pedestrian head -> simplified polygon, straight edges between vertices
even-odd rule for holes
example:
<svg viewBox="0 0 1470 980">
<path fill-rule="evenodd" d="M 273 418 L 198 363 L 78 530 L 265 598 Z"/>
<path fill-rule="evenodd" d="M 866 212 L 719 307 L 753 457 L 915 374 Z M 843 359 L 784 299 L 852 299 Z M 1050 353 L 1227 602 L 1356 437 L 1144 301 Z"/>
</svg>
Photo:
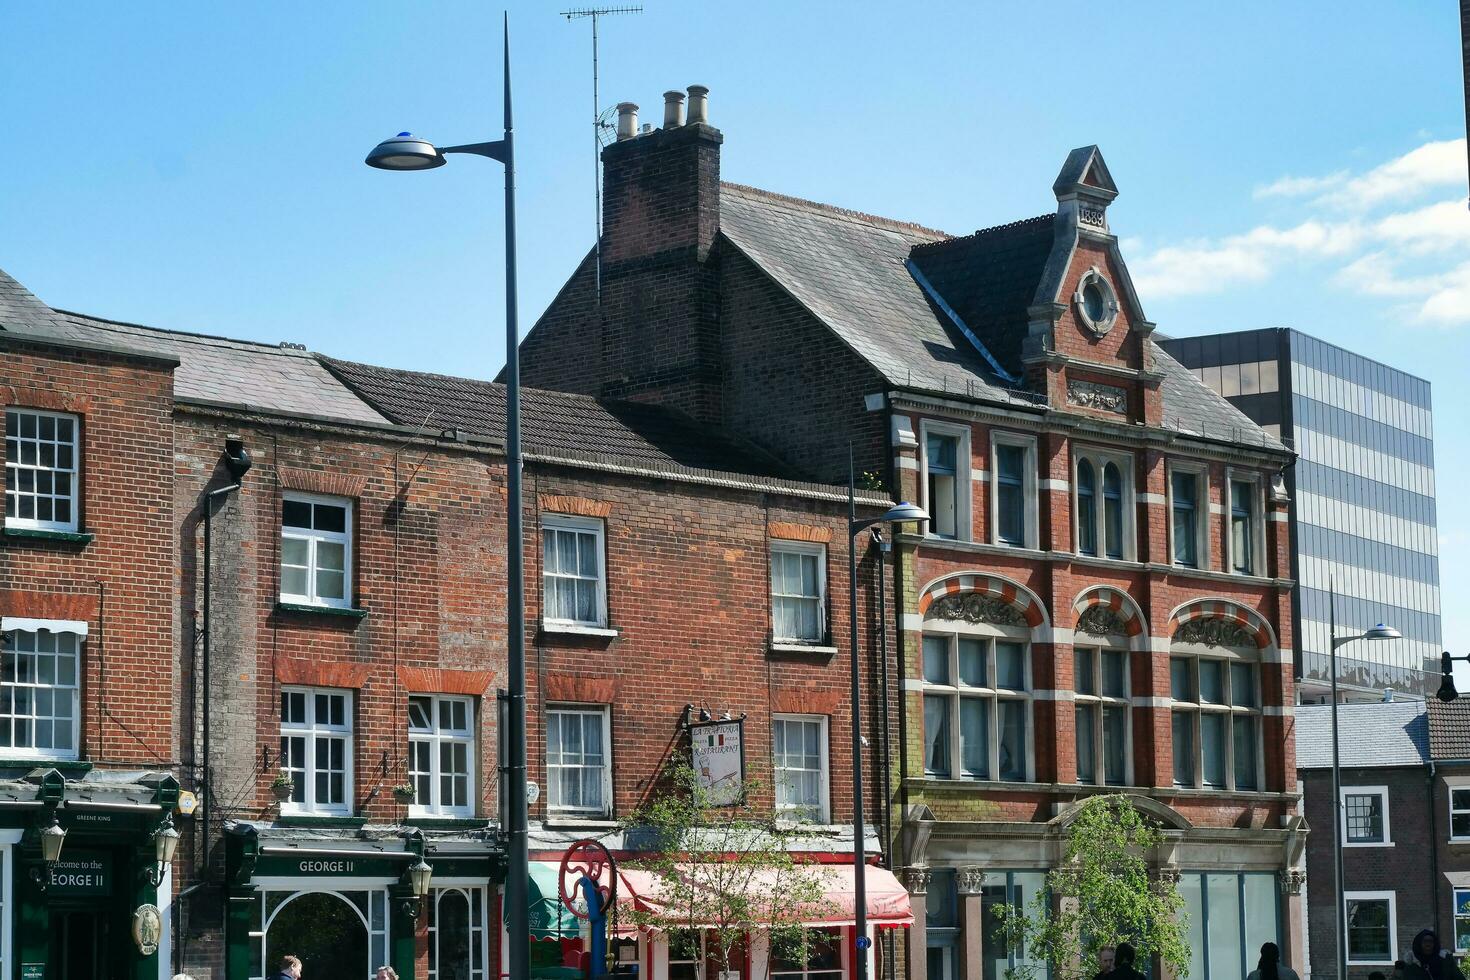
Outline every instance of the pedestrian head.
<svg viewBox="0 0 1470 980">
<path fill-rule="evenodd" d="M 1130 943 L 1123 942 L 1116 945 L 1115 957 L 1116 967 L 1120 969 L 1133 967 L 1136 959 L 1136 951 Z"/>
<path fill-rule="evenodd" d="M 283 956 L 280 962 L 280 972 L 298 980 L 302 975 L 302 961 L 294 955 L 287 954 Z"/>
<path fill-rule="evenodd" d="M 398 976 L 395 970 L 391 966 L 385 965 L 378 967 L 375 976 L 375 980 L 398 980 Z"/>
<path fill-rule="evenodd" d="M 1099 952 L 1098 960 L 1099 964 L 1099 972 L 1104 974 L 1112 972 L 1114 968 L 1116 951 L 1113 947 L 1109 946 L 1102 948 Z"/>
<path fill-rule="evenodd" d="M 1260 980 L 1278 980 L 1279 949 L 1274 942 L 1265 942 L 1260 949 L 1260 959 L 1258 963 L 1258 969 Z"/>
<path fill-rule="evenodd" d="M 1429 962 L 1438 958 L 1440 953 L 1440 943 L 1436 933 L 1431 929 L 1424 929 L 1417 934 L 1412 945 L 1412 955 L 1421 962 Z"/>
</svg>

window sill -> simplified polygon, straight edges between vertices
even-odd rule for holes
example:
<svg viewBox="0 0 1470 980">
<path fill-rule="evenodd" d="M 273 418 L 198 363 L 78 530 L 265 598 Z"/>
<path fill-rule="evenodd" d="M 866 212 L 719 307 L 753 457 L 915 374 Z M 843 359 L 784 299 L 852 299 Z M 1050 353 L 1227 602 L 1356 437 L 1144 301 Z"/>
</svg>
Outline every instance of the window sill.
<svg viewBox="0 0 1470 980">
<path fill-rule="evenodd" d="M 1358 842 L 1344 841 L 1342 845 L 1345 848 L 1391 848 L 1395 846 L 1395 842 Z"/>
<path fill-rule="evenodd" d="M 618 822 L 605 817 L 580 817 L 568 815 L 549 815 L 543 825 L 548 829 L 593 830 L 609 830 L 618 828 Z"/>
<path fill-rule="evenodd" d="M 442 816 L 438 815 L 411 815 L 403 823 L 412 826 L 417 826 L 432 829 L 482 829 L 490 826 L 491 822 L 488 818 Z"/>
<path fill-rule="evenodd" d="M 25 540 L 50 541 L 50 542 L 87 545 L 95 539 L 95 534 L 88 532 L 71 532 L 67 531 L 5 526 L 3 530 L 4 537 Z"/>
<path fill-rule="evenodd" d="M 361 621 L 367 614 L 368 610 L 360 608 L 350 608 L 294 603 L 278 601 L 275 608 L 278 613 L 283 613 L 313 615 L 321 615 Z"/>
<path fill-rule="evenodd" d="M 834 646 L 789 642 L 772 642 L 769 649 L 772 654 L 791 654 L 830 657 L 838 654 L 838 648 Z"/>
<path fill-rule="evenodd" d="M 0 758 L 0 769 L 54 769 L 60 772 L 89 772 L 93 767 L 93 763 L 72 758 L 52 758 L 39 756 L 37 757 L 16 757 Z"/>
<path fill-rule="evenodd" d="M 568 623 L 549 623 L 543 621 L 540 628 L 543 633 L 604 638 L 617 638 L 621 633 L 616 629 Z"/>
<path fill-rule="evenodd" d="M 281 826 L 351 827 L 355 828 L 365 826 L 368 818 L 359 816 L 304 813 L 287 813 L 278 815 L 276 823 Z"/>
</svg>

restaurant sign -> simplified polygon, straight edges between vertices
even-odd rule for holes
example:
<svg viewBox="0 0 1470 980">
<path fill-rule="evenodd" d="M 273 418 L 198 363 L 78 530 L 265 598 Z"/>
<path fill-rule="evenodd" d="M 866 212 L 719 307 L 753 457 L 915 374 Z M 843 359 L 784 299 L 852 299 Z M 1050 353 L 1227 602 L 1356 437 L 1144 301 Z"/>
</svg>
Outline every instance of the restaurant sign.
<svg viewBox="0 0 1470 980">
<path fill-rule="evenodd" d="M 743 790 L 743 719 L 735 719 L 690 725 L 692 763 L 699 785 L 706 791 L 706 804 L 710 806 L 728 806 L 740 801 Z"/>
<path fill-rule="evenodd" d="M 88 851 L 76 850 L 67 852 L 51 866 L 49 889 L 53 894 L 67 896 L 85 896 L 102 897 L 112 894 L 114 868 L 111 854 L 104 851 Z"/>
</svg>

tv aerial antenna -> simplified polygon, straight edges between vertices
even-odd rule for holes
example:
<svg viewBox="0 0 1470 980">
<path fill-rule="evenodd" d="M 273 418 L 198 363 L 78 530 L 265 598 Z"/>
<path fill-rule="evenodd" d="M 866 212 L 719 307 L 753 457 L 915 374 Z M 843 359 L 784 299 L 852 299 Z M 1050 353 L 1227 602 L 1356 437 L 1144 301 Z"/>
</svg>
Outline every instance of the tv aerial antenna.
<svg viewBox="0 0 1470 980">
<path fill-rule="evenodd" d="M 615 138 L 615 108 L 600 109 L 599 80 L 598 26 L 601 17 L 642 13 L 642 5 L 620 6 L 572 8 L 559 13 L 569 21 L 585 19 L 590 20 L 592 29 L 592 85 L 594 136 L 594 210 L 596 239 L 595 246 L 595 295 L 600 308 L 602 216 L 601 207 L 601 149 Z"/>
</svg>

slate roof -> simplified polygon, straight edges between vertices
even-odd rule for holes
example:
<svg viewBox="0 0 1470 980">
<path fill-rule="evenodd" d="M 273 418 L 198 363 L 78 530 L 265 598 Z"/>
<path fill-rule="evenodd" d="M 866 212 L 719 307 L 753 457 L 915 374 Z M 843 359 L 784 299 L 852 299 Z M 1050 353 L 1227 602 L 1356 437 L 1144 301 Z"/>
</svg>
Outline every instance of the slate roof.
<svg viewBox="0 0 1470 980">
<path fill-rule="evenodd" d="M 1355 768 L 1379 768 L 1423 765 L 1429 760 L 1430 728 L 1423 701 L 1399 701 L 1339 705 L 1339 754 L 1342 766 Z M 1294 708 L 1297 768 L 1302 769 L 1330 768 L 1332 763 L 1331 705 L 1300 705 Z"/>
<path fill-rule="evenodd" d="M 1435 761 L 1457 761 L 1470 760 L 1470 702 L 1463 697 L 1457 701 L 1446 703 L 1433 699 L 1429 700 L 1429 734 L 1432 756 Z"/>
<path fill-rule="evenodd" d="M 1007 372 L 1019 374 L 1019 346 L 1026 329 L 1026 308 L 1033 301 L 1051 245 L 1055 216 L 1039 216 L 957 238 L 935 229 L 794 198 L 726 182 L 721 187 L 721 234 L 869 363 L 895 388 L 949 393 L 1002 404 L 1036 406 L 1042 397 L 1003 379 L 925 291 L 906 265 L 909 259 Z M 1283 445 L 1151 342 L 1163 383 L 1164 426 L 1186 433 L 1286 451 Z"/>
<path fill-rule="evenodd" d="M 522 388 L 522 439 L 526 453 L 663 471 L 684 470 L 754 476 L 795 484 L 787 467 L 756 448 L 741 444 L 671 410 L 647 404 L 603 401 L 586 395 Z M 322 360 L 335 374 L 397 424 L 438 430 L 455 429 L 497 441 L 505 438 L 505 386 L 499 383 L 379 367 L 326 358 Z"/>
</svg>

